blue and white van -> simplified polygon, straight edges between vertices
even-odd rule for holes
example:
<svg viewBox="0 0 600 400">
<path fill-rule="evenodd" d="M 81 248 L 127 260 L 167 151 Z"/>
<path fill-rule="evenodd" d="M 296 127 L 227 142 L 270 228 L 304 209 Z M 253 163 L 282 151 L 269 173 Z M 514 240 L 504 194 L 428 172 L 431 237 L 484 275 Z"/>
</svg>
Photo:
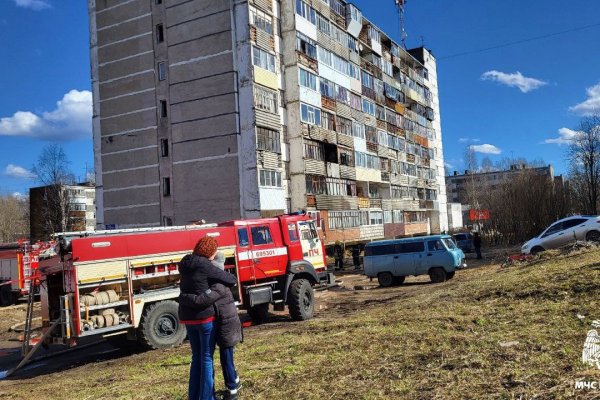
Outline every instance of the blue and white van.
<svg viewBox="0 0 600 400">
<path fill-rule="evenodd" d="M 372 242 L 367 244 L 364 251 L 364 274 L 372 278 L 377 277 L 380 285 L 386 287 L 403 283 L 406 276 L 415 276 L 428 274 L 432 282 L 437 283 L 443 282 L 453 277 L 457 268 L 466 267 L 464 252 L 458 248 L 452 238 L 446 234 L 429 236 L 390 240 Z"/>
</svg>

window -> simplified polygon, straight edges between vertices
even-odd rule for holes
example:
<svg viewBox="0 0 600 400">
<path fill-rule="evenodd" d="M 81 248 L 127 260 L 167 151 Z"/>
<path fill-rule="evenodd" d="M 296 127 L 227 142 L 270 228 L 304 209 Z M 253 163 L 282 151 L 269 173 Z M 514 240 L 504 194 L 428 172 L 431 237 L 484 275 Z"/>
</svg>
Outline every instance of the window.
<svg viewBox="0 0 600 400">
<path fill-rule="evenodd" d="M 156 4 L 159 5 L 163 3 L 162 0 L 156 0 Z"/>
<path fill-rule="evenodd" d="M 319 14 L 317 14 L 316 17 L 316 24 L 318 29 L 322 32 L 328 36 L 331 36 L 331 26 L 330 21 L 326 18 Z"/>
<path fill-rule="evenodd" d="M 322 111 L 321 123 L 321 127 L 328 130 L 335 131 L 336 129 L 335 116 L 332 114 L 328 112 Z"/>
<path fill-rule="evenodd" d="M 255 46 L 253 46 L 253 63 L 254 65 L 267 70 L 271 72 L 275 72 L 275 56 Z"/>
<path fill-rule="evenodd" d="M 396 248 L 397 246 L 393 244 L 386 244 L 388 245 L 383 245 L 369 246 L 365 247 L 365 256 L 380 256 L 396 254 L 397 253 Z"/>
<path fill-rule="evenodd" d="M 324 78 L 320 78 L 320 92 L 322 95 L 331 99 L 335 99 L 335 84 L 332 82 Z"/>
<path fill-rule="evenodd" d="M 274 187 L 281 188 L 282 186 L 281 176 L 281 172 L 273 170 L 261 169 L 263 170 L 259 170 L 259 183 L 261 187 Z"/>
<path fill-rule="evenodd" d="M 349 93 L 350 99 L 350 106 L 355 109 L 359 111 L 362 111 L 362 101 L 361 96 L 355 94 L 351 92 Z"/>
<path fill-rule="evenodd" d="M 169 177 L 165 177 L 164 179 L 163 177 L 163 196 L 168 197 L 166 196 L 170 196 L 171 192 L 170 182 L 170 178 Z"/>
<path fill-rule="evenodd" d="M 163 24 L 160 24 L 156 25 L 156 39 L 157 43 L 161 43 L 164 42 L 164 29 Z"/>
<path fill-rule="evenodd" d="M 271 113 L 278 114 L 278 106 L 277 93 L 273 91 L 267 89 L 260 86 L 254 86 L 255 108 Z"/>
<path fill-rule="evenodd" d="M 300 86 L 302 86 L 310 89 L 316 92 L 317 88 L 317 76 L 314 74 L 308 71 L 301 68 L 299 68 L 299 80 Z"/>
<path fill-rule="evenodd" d="M 353 121 L 352 124 L 352 136 L 363 139 L 365 139 L 365 125 L 362 124 L 355 121 Z"/>
<path fill-rule="evenodd" d="M 259 10 L 251 9 L 250 12 L 250 21 L 252 25 L 265 32 L 272 35 L 273 33 L 273 26 L 272 17 L 265 13 Z"/>
<path fill-rule="evenodd" d="M 332 230 L 348 228 L 354 228 L 360 226 L 360 215 L 358 211 L 329 211 L 328 216 L 328 221 L 329 229 Z"/>
<path fill-rule="evenodd" d="M 167 104 L 166 100 L 160 100 L 160 117 L 162 118 L 166 118 L 168 114 Z"/>
<path fill-rule="evenodd" d="M 362 85 L 368 88 L 373 89 L 374 89 L 374 77 L 366 72 L 361 70 L 361 77 Z"/>
<path fill-rule="evenodd" d="M 324 161 L 325 157 L 324 156 L 324 151 L 323 146 L 320 142 L 306 141 L 304 143 L 304 157 L 310 159 L 320 161 Z"/>
<path fill-rule="evenodd" d="M 564 223 L 560 222 L 553 225 L 549 228 L 547 230 L 543 235 L 542 237 L 546 237 L 550 235 L 554 234 L 563 230 L 563 224 Z"/>
<path fill-rule="evenodd" d="M 353 152 L 350 150 L 340 149 L 340 164 L 343 165 L 353 167 L 354 165 L 354 161 Z"/>
<path fill-rule="evenodd" d="M 307 194 L 313 195 L 322 194 L 326 194 L 326 182 L 324 176 L 305 174 L 306 184 L 306 188 Z"/>
<path fill-rule="evenodd" d="M 363 99 L 362 102 L 362 111 L 370 115 L 375 116 L 376 114 L 376 108 L 375 104 L 371 102 L 366 99 Z"/>
<path fill-rule="evenodd" d="M 72 211 L 86 211 L 86 204 L 82 203 L 72 203 L 70 204 L 69 205 L 69 209 Z"/>
<path fill-rule="evenodd" d="M 348 119 L 338 116 L 337 119 L 337 132 L 343 134 L 350 136 L 352 136 L 352 121 Z"/>
<path fill-rule="evenodd" d="M 425 248 L 423 240 L 418 242 L 401 243 L 399 247 L 400 247 L 400 253 L 406 253 L 423 252 Z"/>
<path fill-rule="evenodd" d="M 251 227 L 251 231 L 252 239 L 254 245 L 264 245 L 268 244 L 273 243 L 269 227 L 267 226 L 259 226 L 255 227 Z"/>
<path fill-rule="evenodd" d="M 288 224 L 288 234 L 290 241 L 298 241 L 299 239 L 298 231 L 295 223 L 292 223 Z"/>
<path fill-rule="evenodd" d="M 428 241 L 428 249 L 430 252 L 435 251 L 440 251 L 445 250 L 445 247 L 443 245 L 441 240 L 437 240 L 433 241 Z"/>
<path fill-rule="evenodd" d="M 167 75 L 166 68 L 166 64 L 165 62 L 161 62 L 159 63 L 158 64 L 158 77 L 159 81 L 162 81 L 166 79 L 166 73 Z"/>
<path fill-rule="evenodd" d="M 281 153 L 280 134 L 278 131 L 273 130 L 261 127 L 256 127 L 257 137 L 257 149 L 262 150 L 269 151 L 280 154 Z"/>
<path fill-rule="evenodd" d="M 316 24 L 316 13 L 314 9 L 302 0 L 296 0 L 296 14 L 297 14 L 303 17 L 309 21 L 313 24 Z"/>
<path fill-rule="evenodd" d="M 369 213 L 370 225 L 379 225 L 383 224 L 383 213 L 380 211 L 370 211 Z"/>
<path fill-rule="evenodd" d="M 316 125 L 321 125 L 321 110 L 312 106 L 302 103 L 301 104 L 301 121 L 309 124 Z"/>
<path fill-rule="evenodd" d="M 336 178 L 331 178 L 326 178 L 327 188 L 327 194 L 334 196 L 356 196 L 356 182 L 351 180 Z"/>
<path fill-rule="evenodd" d="M 586 222 L 586 219 L 578 218 L 569 220 L 563 222 L 563 224 L 562 228 L 563 230 L 575 227 Z"/>
<path fill-rule="evenodd" d="M 332 66 L 332 53 L 328 51 L 322 47 L 318 47 L 318 61 L 328 66 Z"/>
<path fill-rule="evenodd" d="M 164 157 L 168 157 L 169 155 L 169 150 L 168 139 L 160 139 L 161 151 L 161 156 Z"/>
<path fill-rule="evenodd" d="M 315 60 L 317 59 L 317 49 L 315 41 L 309 38 L 305 35 L 300 32 L 297 32 L 296 46 L 296 50 L 301 52 L 311 58 Z"/>
<path fill-rule="evenodd" d="M 349 93 L 349 91 L 345 88 L 339 85 L 336 85 L 336 100 L 348 105 L 350 104 Z"/>
<path fill-rule="evenodd" d="M 249 240 L 247 228 L 243 227 L 245 228 L 238 228 L 238 240 L 240 247 L 245 247 L 249 245 Z"/>
<path fill-rule="evenodd" d="M 402 211 L 400 210 L 394 210 L 392 211 L 393 217 L 393 222 L 396 223 L 403 223 L 404 221 L 404 216 Z"/>
</svg>

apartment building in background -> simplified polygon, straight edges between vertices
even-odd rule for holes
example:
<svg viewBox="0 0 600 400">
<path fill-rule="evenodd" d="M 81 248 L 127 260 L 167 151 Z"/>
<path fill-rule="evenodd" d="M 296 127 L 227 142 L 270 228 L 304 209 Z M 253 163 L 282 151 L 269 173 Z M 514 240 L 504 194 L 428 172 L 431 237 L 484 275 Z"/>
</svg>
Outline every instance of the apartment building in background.
<svg viewBox="0 0 600 400">
<path fill-rule="evenodd" d="M 203 219 L 211 223 L 229 219 L 269 216 L 305 209 L 319 221 L 329 243 L 340 240 L 346 243 L 448 230 L 448 223 L 435 56 L 425 48 L 405 50 L 369 20 L 353 5 L 340 0 L 89 0 L 94 111 L 93 125 L 99 226 L 137 227 L 182 224 Z"/>
<path fill-rule="evenodd" d="M 72 231 L 94 231 L 96 226 L 95 186 L 91 183 L 82 183 L 74 185 L 62 185 L 37 187 L 29 189 L 29 197 L 30 237 L 33 242 L 40 240 L 48 240 L 51 234 L 59 230 Z"/>
</svg>

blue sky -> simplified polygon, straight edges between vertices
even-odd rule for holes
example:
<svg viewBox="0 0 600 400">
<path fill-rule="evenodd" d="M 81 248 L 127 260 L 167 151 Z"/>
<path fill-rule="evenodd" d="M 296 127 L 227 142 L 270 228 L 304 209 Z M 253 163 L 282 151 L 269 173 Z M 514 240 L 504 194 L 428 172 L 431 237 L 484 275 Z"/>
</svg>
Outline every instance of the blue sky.
<svg viewBox="0 0 600 400">
<path fill-rule="evenodd" d="M 524 157 L 528 159 L 542 159 L 554 165 L 558 173 L 566 172 L 565 143 L 583 114 L 600 105 L 600 26 L 593 27 L 503 48 L 450 58 L 445 57 L 502 44 L 600 23 L 600 2 L 589 0 L 560 1 L 556 0 L 506 0 L 502 2 L 463 0 L 408 0 L 406 12 L 406 27 L 409 47 L 421 46 L 421 39 L 438 59 L 442 127 L 446 161 L 453 169 L 464 170 L 463 156 L 466 146 L 473 145 L 481 152 L 478 159 L 488 156 L 494 161 L 504 157 Z M 57 140 L 66 150 L 74 173 L 82 178 L 93 163 L 91 136 L 91 106 L 88 42 L 87 2 L 82 0 L 0 0 L 0 157 L 0 193 L 24 192 L 36 183 L 28 174 L 43 146 Z M 399 36 L 398 17 L 392 0 L 354 0 L 356 4 L 370 20 L 398 40 Z"/>
</svg>

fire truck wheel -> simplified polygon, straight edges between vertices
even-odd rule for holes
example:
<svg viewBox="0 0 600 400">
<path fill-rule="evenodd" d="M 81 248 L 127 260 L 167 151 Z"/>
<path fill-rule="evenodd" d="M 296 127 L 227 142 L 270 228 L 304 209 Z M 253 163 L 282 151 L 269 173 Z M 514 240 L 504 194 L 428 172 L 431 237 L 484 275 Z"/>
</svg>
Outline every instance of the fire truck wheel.
<svg viewBox="0 0 600 400">
<path fill-rule="evenodd" d="M 269 303 L 266 303 L 257 305 L 248 309 L 248 313 L 254 323 L 263 323 L 268 321 L 269 317 Z"/>
<path fill-rule="evenodd" d="M 13 304 L 13 296 L 10 285 L 2 285 L 4 286 L 0 286 L 0 306 L 9 306 Z"/>
<path fill-rule="evenodd" d="M 293 320 L 300 321 L 307 320 L 313 317 L 314 311 L 314 293 L 309 281 L 305 279 L 297 279 L 291 283 L 288 294 L 288 309 Z"/>
<path fill-rule="evenodd" d="M 141 345 L 148 349 L 162 349 L 176 346 L 182 343 L 186 335 L 185 327 L 179 323 L 178 314 L 178 303 L 174 301 L 162 301 L 150 305 L 144 310 L 138 331 L 138 339 Z"/>
</svg>

